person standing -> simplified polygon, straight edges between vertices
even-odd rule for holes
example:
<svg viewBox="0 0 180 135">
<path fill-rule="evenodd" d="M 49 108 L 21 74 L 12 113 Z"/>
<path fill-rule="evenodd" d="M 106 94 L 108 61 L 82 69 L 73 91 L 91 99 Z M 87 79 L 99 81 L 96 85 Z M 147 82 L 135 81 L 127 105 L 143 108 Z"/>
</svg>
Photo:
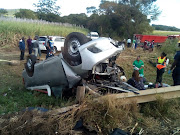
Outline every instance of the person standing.
<svg viewBox="0 0 180 135">
<path fill-rule="evenodd" d="M 137 47 L 138 43 L 138 39 L 136 37 L 135 44 L 135 50 Z"/>
<path fill-rule="evenodd" d="M 23 36 L 21 40 L 20 38 L 19 44 L 19 48 L 21 52 L 20 55 L 20 60 L 24 60 L 25 46 L 25 40 Z"/>
<path fill-rule="evenodd" d="M 29 53 L 29 55 L 32 54 L 32 40 L 30 36 L 29 37 L 27 40 L 27 45 Z"/>
<path fill-rule="evenodd" d="M 49 39 L 49 36 L 47 36 L 47 38 L 45 40 L 45 45 L 44 43 L 45 47 L 47 47 Z"/>
<path fill-rule="evenodd" d="M 128 38 L 127 43 L 127 44 L 128 49 L 131 45 L 131 40 L 132 39 Z"/>
<path fill-rule="evenodd" d="M 144 51 L 148 49 L 148 45 L 147 47 L 148 41 L 146 40 L 145 39 L 143 49 Z"/>
<path fill-rule="evenodd" d="M 136 41 L 134 38 L 133 41 L 132 48 L 135 49 L 135 45 Z"/>
<path fill-rule="evenodd" d="M 138 70 L 139 72 L 140 77 L 144 77 L 144 63 L 140 58 L 140 56 L 137 57 L 137 58 L 133 63 L 134 70 Z"/>
<path fill-rule="evenodd" d="M 34 40 L 32 41 L 34 53 L 34 54 L 37 58 L 39 47 L 38 36 L 35 36 Z"/>
<path fill-rule="evenodd" d="M 47 48 L 47 52 L 46 59 L 49 57 L 54 56 L 53 52 L 54 48 L 54 44 L 52 40 L 52 37 L 50 37 L 49 41 L 48 39 Z"/>
<path fill-rule="evenodd" d="M 157 70 L 156 83 L 155 87 L 158 88 L 159 84 L 158 86 L 159 82 L 160 84 L 163 88 L 162 79 L 163 74 L 165 71 L 166 63 L 167 57 L 166 59 L 166 55 L 163 51 L 160 57 L 158 57 L 157 62 L 157 66 L 156 64 Z"/>
<path fill-rule="evenodd" d="M 153 51 L 154 45 L 154 40 L 151 41 L 153 42 L 151 42 L 149 51 Z"/>
<path fill-rule="evenodd" d="M 180 85 L 180 51 L 177 51 L 174 57 L 174 61 L 169 71 L 168 72 L 169 75 L 173 69 L 172 77 L 173 77 L 174 86 L 179 85 Z M 180 48 L 180 44 L 178 44 L 179 49 Z"/>
</svg>

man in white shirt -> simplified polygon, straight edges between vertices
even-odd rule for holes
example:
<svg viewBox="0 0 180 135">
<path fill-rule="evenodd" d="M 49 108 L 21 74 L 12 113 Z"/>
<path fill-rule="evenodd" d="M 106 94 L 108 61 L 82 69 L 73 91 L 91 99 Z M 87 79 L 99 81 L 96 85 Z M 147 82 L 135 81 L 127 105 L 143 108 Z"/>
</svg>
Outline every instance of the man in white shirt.
<svg viewBox="0 0 180 135">
<path fill-rule="evenodd" d="M 127 44 L 128 49 L 131 45 L 131 40 L 132 39 L 128 38 L 127 43 Z"/>
</svg>

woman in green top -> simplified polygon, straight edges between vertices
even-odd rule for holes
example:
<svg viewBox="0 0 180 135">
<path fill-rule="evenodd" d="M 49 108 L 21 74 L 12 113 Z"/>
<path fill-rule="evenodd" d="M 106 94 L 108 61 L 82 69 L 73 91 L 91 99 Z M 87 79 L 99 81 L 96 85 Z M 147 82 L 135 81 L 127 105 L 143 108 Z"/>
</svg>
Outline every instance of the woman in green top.
<svg viewBox="0 0 180 135">
<path fill-rule="evenodd" d="M 139 71 L 139 75 L 142 77 L 144 77 L 144 63 L 141 59 L 140 61 L 140 56 L 137 57 L 137 58 L 133 63 L 134 70 L 138 70 Z"/>
</svg>

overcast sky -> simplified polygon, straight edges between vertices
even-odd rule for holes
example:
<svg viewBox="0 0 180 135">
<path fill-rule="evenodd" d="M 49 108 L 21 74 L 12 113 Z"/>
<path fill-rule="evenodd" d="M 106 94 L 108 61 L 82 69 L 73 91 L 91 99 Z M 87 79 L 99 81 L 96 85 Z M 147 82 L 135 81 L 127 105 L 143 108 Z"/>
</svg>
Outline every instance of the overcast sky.
<svg viewBox="0 0 180 135">
<path fill-rule="evenodd" d="M 157 21 L 154 21 L 151 23 L 156 24 L 171 26 L 174 26 L 178 28 L 180 28 L 180 19 L 179 14 L 180 10 L 179 9 L 180 4 L 180 0 L 157 0 L 156 4 L 160 9 L 162 12 Z M 61 12 L 61 16 L 66 15 L 78 13 L 86 13 L 86 7 L 94 6 L 98 8 L 99 4 L 100 4 L 100 0 L 58 0 L 57 5 L 61 7 L 60 12 Z M 33 3 L 37 3 L 39 1 L 37 0 L 5 0 L 0 4 L 0 8 L 9 9 L 20 9 L 18 8 L 26 9 L 30 9 L 34 10 Z"/>
</svg>

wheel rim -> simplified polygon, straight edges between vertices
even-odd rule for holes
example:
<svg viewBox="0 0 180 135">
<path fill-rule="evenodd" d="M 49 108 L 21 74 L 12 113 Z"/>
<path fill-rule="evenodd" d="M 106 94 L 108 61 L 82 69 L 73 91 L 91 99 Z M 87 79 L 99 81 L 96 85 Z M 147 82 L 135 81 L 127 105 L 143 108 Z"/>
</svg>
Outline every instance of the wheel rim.
<svg viewBox="0 0 180 135">
<path fill-rule="evenodd" d="M 77 39 L 72 39 L 74 40 L 71 40 L 69 44 L 68 53 L 72 56 L 77 56 L 79 53 L 78 47 L 79 48 L 81 44 L 80 43 Z"/>
<path fill-rule="evenodd" d="M 27 64 L 28 69 L 31 70 L 32 66 L 32 60 L 30 59 L 28 59 Z"/>
</svg>

